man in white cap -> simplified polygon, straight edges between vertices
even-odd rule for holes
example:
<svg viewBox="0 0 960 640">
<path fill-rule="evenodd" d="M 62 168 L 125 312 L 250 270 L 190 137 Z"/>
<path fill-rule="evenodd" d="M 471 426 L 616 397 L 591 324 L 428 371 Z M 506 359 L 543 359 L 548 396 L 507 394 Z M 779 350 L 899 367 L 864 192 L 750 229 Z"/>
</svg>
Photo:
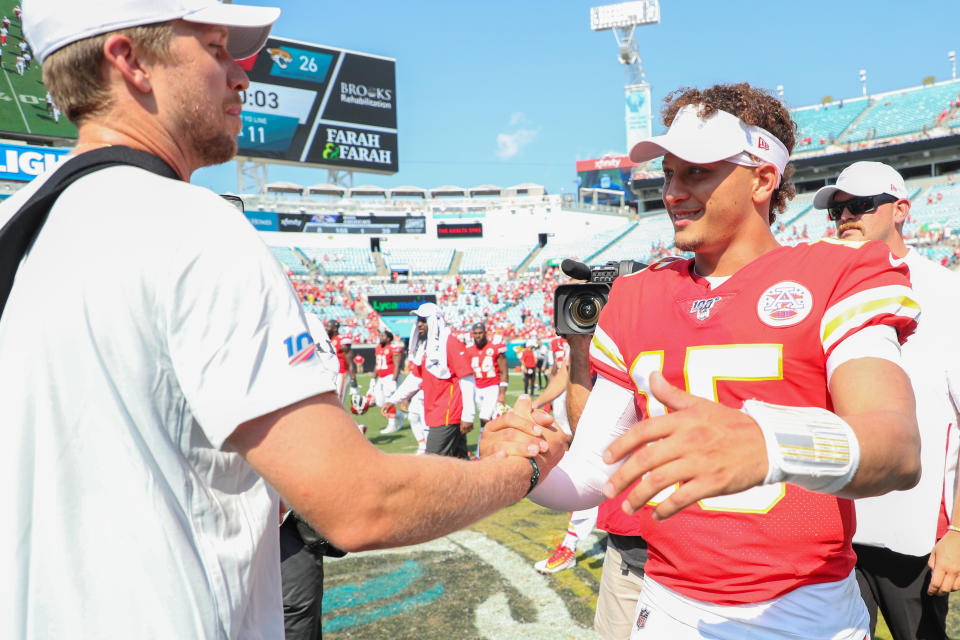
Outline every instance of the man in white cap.
<svg viewBox="0 0 960 640">
<path fill-rule="evenodd" d="M 382 454 L 362 436 L 335 396 L 330 342 L 321 334 L 315 342 L 285 273 L 241 214 L 218 195 L 187 182 L 196 169 L 232 158 L 241 124 L 241 93 L 250 83 L 236 60 L 257 54 L 280 10 L 196 0 L 25 0 L 24 27 L 54 100 L 78 127 L 78 145 L 71 159 L 0 204 L 0 387 L 3 391 L 3 422 L 0 578 L 0 638 L 281 638 L 283 633 L 278 537 L 279 496 L 336 546 L 348 551 L 417 543 L 455 530 L 521 498 L 556 461 L 558 444 L 533 460 L 499 459 L 478 463 Z"/>
<path fill-rule="evenodd" d="M 851 540 L 855 524 L 852 498 L 912 487 L 919 478 L 919 442 L 909 381 L 900 365 L 900 343 L 914 330 L 918 308 L 911 296 L 906 268 L 876 242 L 857 247 L 827 242 L 782 248 L 769 227 L 792 193 L 788 160 L 796 129 L 785 106 L 766 92 L 739 83 L 670 94 L 663 112 L 668 133 L 639 143 L 630 154 L 636 163 L 663 155 L 663 199 L 674 228 L 677 248 L 694 252 L 694 259 L 668 258 L 614 282 L 591 344 L 591 361 L 599 374 L 578 424 L 578 434 L 561 463 L 529 497 L 554 509 L 583 509 L 618 495 L 613 509 L 601 510 L 598 525 L 616 534 L 638 526 L 649 552 L 642 589 L 628 633 L 632 638 L 822 638 L 862 640 L 870 622 L 856 584 Z M 489 425 L 481 452 L 517 451 L 528 441 L 512 431 L 497 439 L 500 425 Z"/>
<path fill-rule="evenodd" d="M 902 176 L 892 167 L 882 163 L 862 161 L 852 164 L 839 175 L 836 185 L 821 188 L 814 197 L 814 207 L 826 210 L 841 239 L 856 242 L 875 240 L 885 243 L 893 256 L 909 266 L 912 289 L 923 311 L 917 330 L 902 347 L 904 366 L 910 376 L 917 403 L 917 419 L 921 437 L 921 480 L 914 489 L 856 501 L 857 529 L 853 539 L 857 558 L 857 579 L 870 615 L 872 635 L 880 609 L 894 640 L 945 638 L 949 592 L 960 589 L 960 510 L 955 507 L 960 494 L 956 487 L 958 455 L 957 402 L 960 397 L 960 371 L 957 366 L 958 342 L 956 323 L 960 313 L 960 276 L 921 255 L 904 243 L 903 230 L 911 205 Z"/>
<path fill-rule="evenodd" d="M 465 435 L 473 426 L 462 422 L 464 393 L 470 393 L 473 385 L 473 374 L 469 361 L 464 355 L 465 344 L 459 341 L 446 324 L 439 308 L 435 303 L 427 302 L 411 313 L 418 317 L 410 337 L 411 373 L 381 408 L 381 413 L 386 416 L 399 403 L 412 397 L 422 386 L 425 424 L 428 428 L 425 452 L 464 459 L 469 457 Z"/>
</svg>

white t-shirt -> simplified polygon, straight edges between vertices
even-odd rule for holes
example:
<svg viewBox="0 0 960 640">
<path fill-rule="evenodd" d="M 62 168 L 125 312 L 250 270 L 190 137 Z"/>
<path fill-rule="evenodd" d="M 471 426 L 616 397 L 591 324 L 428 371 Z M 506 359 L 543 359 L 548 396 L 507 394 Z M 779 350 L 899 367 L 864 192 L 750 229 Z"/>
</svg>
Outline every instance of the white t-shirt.
<svg viewBox="0 0 960 640">
<path fill-rule="evenodd" d="M 935 542 L 940 505 L 945 493 L 948 514 L 952 512 L 955 493 L 958 449 L 957 415 L 950 398 L 950 388 L 960 391 L 960 376 L 956 364 L 960 357 L 960 341 L 957 337 L 956 321 L 960 316 L 960 276 L 920 255 L 911 249 L 904 258 L 910 270 L 911 285 L 921 309 L 917 330 L 902 347 L 903 365 L 913 383 L 921 441 L 921 480 L 912 490 L 891 492 L 882 496 L 856 500 L 857 526 L 853 541 L 860 544 L 885 547 L 899 553 L 917 556 L 929 555 Z"/>
<path fill-rule="evenodd" d="M 318 357 L 296 296 L 278 264 L 240 212 L 208 190 L 129 167 L 115 167 L 86 176 L 64 191 L 20 268 L 0 324 L 0 386 L 4 443 L 0 450 L 0 514 L 0 637 L 141 638 L 277 638 L 283 635 L 276 494 L 237 454 L 222 450 L 226 439 L 240 423 L 334 388 L 329 341 L 317 345 L 325 357 Z M 39 185 L 42 177 L 0 206 L 1 226 Z"/>
</svg>

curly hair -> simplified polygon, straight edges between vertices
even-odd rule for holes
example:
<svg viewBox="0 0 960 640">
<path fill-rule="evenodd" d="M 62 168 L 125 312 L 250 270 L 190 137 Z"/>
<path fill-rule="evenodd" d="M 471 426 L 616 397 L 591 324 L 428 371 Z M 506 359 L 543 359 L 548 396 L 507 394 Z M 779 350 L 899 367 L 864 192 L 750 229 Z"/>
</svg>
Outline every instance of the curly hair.
<svg viewBox="0 0 960 640">
<path fill-rule="evenodd" d="M 765 90 L 752 87 L 747 83 L 733 84 L 719 84 L 703 90 L 688 87 L 677 89 L 666 96 L 661 116 L 664 124 L 669 127 L 680 108 L 689 105 L 700 105 L 700 116 L 707 116 L 719 109 L 734 115 L 747 124 L 763 128 L 778 138 L 791 153 L 794 147 L 797 127 L 784 104 Z M 795 187 L 789 182 L 794 170 L 792 163 L 786 166 L 779 186 L 772 194 L 768 221 L 771 225 L 776 220 L 776 214 L 785 211 L 787 204 L 796 194 Z"/>
</svg>

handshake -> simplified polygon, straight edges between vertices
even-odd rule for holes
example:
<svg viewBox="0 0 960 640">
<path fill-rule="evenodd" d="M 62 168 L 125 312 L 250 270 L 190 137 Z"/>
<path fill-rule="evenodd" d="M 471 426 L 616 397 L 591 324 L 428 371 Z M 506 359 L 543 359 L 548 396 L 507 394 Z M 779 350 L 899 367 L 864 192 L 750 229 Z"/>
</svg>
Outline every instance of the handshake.
<svg viewBox="0 0 960 640">
<path fill-rule="evenodd" d="M 499 417 L 485 425 L 479 444 L 479 454 L 481 458 L 516 456 L 534 459 L 539 470 L 541 482 L 556 465 L 566 451 L 569 439 L 554 423 L 553 417 L 541 409 L 533 410 L 531 398 L 527 395 L 521 395 L 513 406 Z"/>
</svg>

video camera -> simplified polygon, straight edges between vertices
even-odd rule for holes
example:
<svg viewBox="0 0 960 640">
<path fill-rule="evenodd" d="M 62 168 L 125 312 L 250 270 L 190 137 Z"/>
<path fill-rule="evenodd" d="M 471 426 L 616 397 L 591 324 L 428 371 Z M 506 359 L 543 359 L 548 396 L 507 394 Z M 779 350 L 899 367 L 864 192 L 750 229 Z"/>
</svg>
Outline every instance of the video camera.
<svg viewBox="0 0 960 640">
<path fill-rule="evenodd" d="M 554 295 L 554 325 L 558 335 L 594 333 L 600 312 L 607 301 L 612 282 L 618 277 L 639 271 L 646 268 L 646 264 L 632 260 L 610 261 L 600 266 L 592 266 L 570 259 L 564 259 L 561 265 L 562 271 L 571 278 L 586 281 L 582 283 L 567 284 L 558 286 Z"/>
</svg>

